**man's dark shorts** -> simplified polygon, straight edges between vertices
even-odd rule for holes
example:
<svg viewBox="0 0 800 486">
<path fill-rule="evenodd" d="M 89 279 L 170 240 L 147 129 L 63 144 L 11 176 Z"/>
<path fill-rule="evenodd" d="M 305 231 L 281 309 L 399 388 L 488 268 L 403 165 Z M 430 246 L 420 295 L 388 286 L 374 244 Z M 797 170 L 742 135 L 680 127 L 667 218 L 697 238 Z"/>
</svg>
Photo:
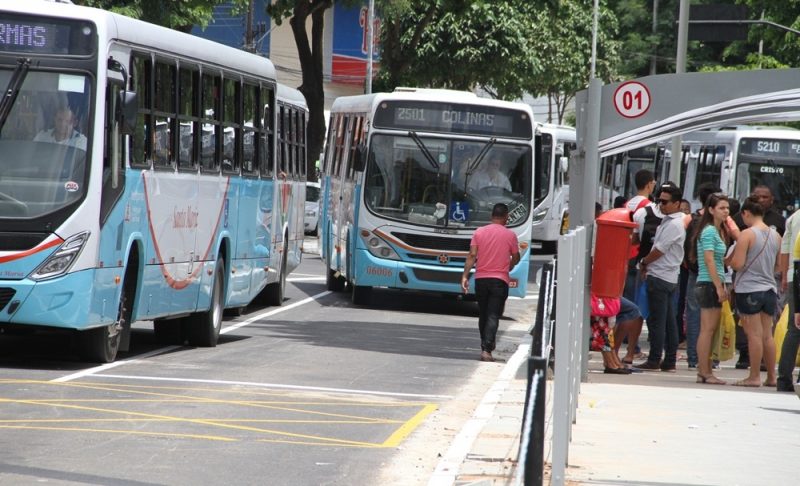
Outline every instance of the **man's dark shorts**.
<svg viewBox="0 0 800 486">
<path fill-rule="evenodd" d="M 620 297 L 620 310 L 615 318 L 616 323 L 624 322 L 639 318 L 642 316 L 637 305 L 633 302 L 629 300 L 624 297 Z"/>
<path fill-rule="evenodd" d="M 769 315 L 774 315 L 777 307 L 777 295 L 773 290 L 763 291 L 744 293 L 736 293 L 735 298 L 736 308 L 739 314 L 750 315 L 758 314 L 762 312 Z"/>
<path fill-rule="evenodd" d="M 722 305 L 719 300 L 715 286 L 713 282 L 697 282 L 694 292 L 698 303 L 701 309 L 706 309 L 721 308 Z"/>
</svg>

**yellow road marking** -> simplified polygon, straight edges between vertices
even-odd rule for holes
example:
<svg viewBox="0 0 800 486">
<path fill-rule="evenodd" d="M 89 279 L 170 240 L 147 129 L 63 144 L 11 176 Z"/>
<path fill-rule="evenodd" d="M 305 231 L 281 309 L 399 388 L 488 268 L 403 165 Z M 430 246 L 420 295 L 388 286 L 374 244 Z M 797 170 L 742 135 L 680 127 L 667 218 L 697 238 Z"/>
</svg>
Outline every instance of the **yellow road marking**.
<svg viewBox="0 0 800 486">
<path fill-rule="evenodd" d="M 103 433 L 126 434 L 154 436 L 183 438 L 202 439 L 216 441 L 221 441 L 234 442 L 239 440 L 233 438 L 217 436 L 191 434 L 169 433 L 151 432 L 132 430 L 121 430 L 107 429 L 85 428 L 61 427 L 46 427 L 26 426 L 0 425 L 0 429 L 44 430 L 45 431 L 69 431 L 86 432 Z"/>
<path fill-rule="evenodd" d="M 283 443 L 299 445 L 333 445 L 349 447 L 383 448 L 397 446 L 437 408 L 436 404 L 420 402 L 403 402 L 352 400 L 335 398 L 324 395 L 327 401 L 253 400 L 231 400 L 148 391 L 155 389 L 159 390 L 226 393 L 288 397 L 296 396 L 289 393 L 275 393 L 241 390 L 227 390 L 208 388 L 144 386 L 140 385 L 103 385 L 86 382 L 60 382 L 0 379 L 0 384 L 24 384 L 57 386 L 159 397 L 152 399 L 123 398 L 119 399 L 14 399 L 0 398 L 0 403 L 17 403 L 113 414 L 128 416 L 122 419 L 105 418 L 83 419 L 0 420 L 0 428 L 75 431 L 166 436 L 232 441 L 238 439 L 213 435 L 191 434 L 179 434 L 87 428 L 35 426 L 29 424 L 103 422 L 182 422 L 236 430 L 278 435 L 285 438 L 272 438 L 256 439 L 261 442 Z M 188 418 L 79 405 L 83 403 L 187 403 L 235 405 L 326 417 L 330 420 L 280 419 L 232 419 Z M 403 424 L 382 443 L 375 443 L 289 432 L 245 425 L 266 423 L 283 424 L 329 424 L 382 425 Z M 299 406 L 356 406 L 390 408 L 423 407 L 408 421 L 317 411 L 294 407 Z"/>
<path fill-rule="evenodd" d="M 419 412 L 413 417 L 407 421 L 390 436 L 381 446 L 384 447 L 395 447 L 401 443 L 413 430 L 419 426 L 426 417 L 437 409 L 436 404 L 428 404 Z"/>
</svg>

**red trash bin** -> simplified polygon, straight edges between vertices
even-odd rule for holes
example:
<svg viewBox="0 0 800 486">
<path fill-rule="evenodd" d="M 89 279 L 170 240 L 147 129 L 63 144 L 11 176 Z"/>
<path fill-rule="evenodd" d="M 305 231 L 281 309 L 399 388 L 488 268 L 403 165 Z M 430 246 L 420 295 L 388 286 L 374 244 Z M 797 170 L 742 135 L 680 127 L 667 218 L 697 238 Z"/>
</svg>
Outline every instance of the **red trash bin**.
<svg viewBox="0 0 800 486">
<path fill-rule="evenodd" d="M 630 256 L 631 236 L 637 225 L 631 219 L 631 211 L 623 208 L 606 211 L 596 219 L 596 233 L 594 259 L 592 273 L 591 292 L 599 297 L 612 298 L 618 298 L 622 296 L 628 269 L 628 261 Z"/>
</svg>

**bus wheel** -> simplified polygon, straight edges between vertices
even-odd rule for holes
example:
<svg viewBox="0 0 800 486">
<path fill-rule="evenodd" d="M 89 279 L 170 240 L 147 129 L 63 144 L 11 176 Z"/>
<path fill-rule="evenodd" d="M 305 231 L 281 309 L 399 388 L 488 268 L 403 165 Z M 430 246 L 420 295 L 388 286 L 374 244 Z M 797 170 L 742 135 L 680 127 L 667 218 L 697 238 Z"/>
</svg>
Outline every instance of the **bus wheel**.
<svg viewBox="0 0 800 486">
<path fill-rule="evenodd" d="M 288 247 L 284 247 L 279 278 L 278 282 L 273 283 L 268 285 L 265 290 L 266 304 L 273 306 L 281 306 L 284 299 L 286 280 L 287 256 Z"/>
<path fill-rule="evenodd" d="M 211 347 L 216 346 L 221 329 L 224 306 L 225 262 L 221 257 L 216 263 L 212 287 L 211 304 L 208 311 L 197 313 L 185 318 L 189 343 L 196 346 Z"/>
<path fill-rule="evenodd" d="M 338 275 L 337 276 L 337 272 L 327 267 L 326 276 L 326 284 L 327 290 L 331 291 L 340 292 L 344 290 L 345 284 L 345 279 Z M 326 260 L 326 265 L 332 265 L 332 259 L 329 248 L 328 257 Z"/>
<path fill-rule="evenodd" d="M 124 280 L 120 298 L 116 322 L 108 325 L 80 332 L 79 337 L 82 358 L 92 362 L 109 363 L 114 361 L 120 348 L 122 334 L 126 328 L 130 328 L 134 295 L 135 281 L 127 274 Z"/>
<path fill-rule="evenodd" d="M 352 303 L 356 305 L 368 305 L 370 302 L 372 294 L 372 287 L 366 286 L 360 286 L 354 285 L 352 288 L 352 293 L 351 295 Z"/>
</svg>

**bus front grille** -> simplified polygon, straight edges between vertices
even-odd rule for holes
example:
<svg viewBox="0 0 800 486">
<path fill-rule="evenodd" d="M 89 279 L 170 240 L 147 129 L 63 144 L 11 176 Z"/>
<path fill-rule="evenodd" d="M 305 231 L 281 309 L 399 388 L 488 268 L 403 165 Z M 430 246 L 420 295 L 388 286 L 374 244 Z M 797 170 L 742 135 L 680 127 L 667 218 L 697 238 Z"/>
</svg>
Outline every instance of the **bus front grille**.
<svg viewBox="0 0 800 486">
<path fill-rule="evenodd" d="M 416 268 L 412 268 L 414 275 L 418 280 L 441 283 L 460 284 L 461 280 L 461 272 L 449 272 L 434 270 Z"/>
<path fill-rule="evenodd" d="M 0 311 L 2 311 L 15 294 L 15 289 L 11 288 L 0 288 Z"/>
<path fill-rule="evenodd" d="M 427 255 L 423 254 L 409 253 L 408 256 L 415 259 L 433 262 L 438 262 L 441 256 L 435 255 Z M 448 257 L 448 263 L 455 264 L 459 264 L 463 265 L 466 261 L 466 257 Z"/>
<path fill-rule="evenodd" d="M 392 232 L 392 235 L 412 247 L 446 251 L 460 251 L 469 252 L 471 239 L 443 237 L 430 235 L 423 235 L 399 232 Z"/>
</svg>

